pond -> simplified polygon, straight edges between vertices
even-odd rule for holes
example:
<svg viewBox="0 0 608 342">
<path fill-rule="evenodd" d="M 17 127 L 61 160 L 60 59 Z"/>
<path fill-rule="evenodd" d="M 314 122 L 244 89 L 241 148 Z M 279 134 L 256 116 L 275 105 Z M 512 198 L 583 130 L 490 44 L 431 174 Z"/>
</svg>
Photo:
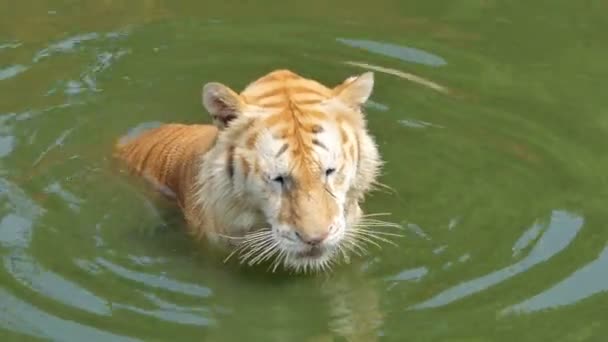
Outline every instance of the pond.
<svg viewBox="0 0 608 342">
<path fill-rule="evenodd" d="M 0 11 L 0 336 L 3 341 L 47 340 L 62 341 L 374 341 L 595 341 L 608 334 L 608 245 L 608 155 L 605 148 L 608 129 L 606 2 L 597 1 L 389 1 L 370 2 L 322 1 L 213 2 L 144 0 L 83 2 L 52 0 L 3 4 Z M 157 122 L 210 122 L 199 97 L 203 83 L 216 80 L 239 90 L 262 74 L 283 67 L 331 86 L 367 70 L 375 73 L 375 90 L 364 110 L 385 162 L 381 181 L 392 189 L 374 192 L 363 205 L 368 213 L 392 213 L 384 218 L 403 225 L 404 235 L 324 274 L 293 276 L 239 267 L 208 256 L 185 235 L 178 211 L 145 186 L 126 178 L 117 169 L 111 157 L 113 141 L 135 126 Z"/>
</svg>

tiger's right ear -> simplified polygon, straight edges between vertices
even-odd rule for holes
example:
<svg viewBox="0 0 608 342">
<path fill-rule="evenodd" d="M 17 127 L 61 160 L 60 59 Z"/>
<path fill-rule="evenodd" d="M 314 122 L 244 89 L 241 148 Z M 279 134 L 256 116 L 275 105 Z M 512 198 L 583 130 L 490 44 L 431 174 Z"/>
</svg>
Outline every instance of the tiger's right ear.
<svg viewBox="0 0 608 342">
<path fill-rule="evenodd" d="M 240 96 L 228 87 L 220 83 L 215 82 L 211 82 L 204 85 L 202 92 L 202 102 L 205 109 L 209 112 L 214 123 L 220 130 L 227 127 L 231 121 L 241 115 L 244 104 Z"/>
<path fill-rule="evenodd" d="M 344 82 L 333 89 L 334 93 L 339 99 L 347 105 L 355 109 L 359 109 L 368 99 L 370 97 L 373 90 L 374 82 L 374 74 L 371 72 L 366 72 L 360 75 L 350 77 L 344 81 Z"/>
</svg>

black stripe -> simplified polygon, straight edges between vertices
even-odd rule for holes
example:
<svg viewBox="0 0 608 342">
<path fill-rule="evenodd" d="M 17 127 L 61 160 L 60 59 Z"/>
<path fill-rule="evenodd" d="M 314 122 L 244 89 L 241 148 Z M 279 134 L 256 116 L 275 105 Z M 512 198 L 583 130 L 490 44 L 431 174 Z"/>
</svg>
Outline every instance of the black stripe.
<svg viewBox="0 0 608 342">
<path fill-rule="evenodd" d="M 230 146 L 228 151 L 227 164 L 227 171 L 229 176 L 231 180 L 234 178 L 235 169 L 234 160 L 234 146 Z"/>
<path fill-rule="evenodd" d="M 328 151 L 329 151 L 326 145 L 324 144 L 320 141 L 316 139 L 312 139 L 312 142 L 313 144 L 318 146 Z"/>
<path fill-rule="evenodd" d="M 288 144 L 286 142 L 279 150 L 276 155 L 275 157 L 278 157 L 282 155 L 288 148 Z"/>
</svg>

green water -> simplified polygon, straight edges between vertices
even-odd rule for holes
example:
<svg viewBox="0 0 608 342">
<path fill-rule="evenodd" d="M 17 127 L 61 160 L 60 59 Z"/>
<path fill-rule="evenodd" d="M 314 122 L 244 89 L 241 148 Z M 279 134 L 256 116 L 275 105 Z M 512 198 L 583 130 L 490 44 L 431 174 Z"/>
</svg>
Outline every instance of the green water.
<svg viewBox="0 0 608 342">
<path fill-rule="evenodd" d="M 353 1 L 260 2 L 228 1 L 60 1 L 14 2 L 0 1 L 0 340 L 5 341 L 53 340 L 64 341 L 601 341 L 608 332 L 607 170 L 608 98 L 606 91 L 608 49 L 605 1 Z M 209 122 L 199 100 L 203 82 L 219 81 L 238 89 L 274 68 L 287 68 L 330 85 L 368 69 L 375 70 L 376 88 L 367 109 L 371 132 L 376 136 L 386 163 L 382 180 L 395 191 L 375 193 L 365 205 L 367 212 L 391 212 L 389 219 L 406 226 L 405 236 L 335 269 L 330 275 L 301 277 L 268 274 L 224 264 L 201 251 L 181 233 L 180 215 L 146 188 L 118 174 L 109 155 L 115 139 L 137 125 L 152 122 Z"/>
</svg>

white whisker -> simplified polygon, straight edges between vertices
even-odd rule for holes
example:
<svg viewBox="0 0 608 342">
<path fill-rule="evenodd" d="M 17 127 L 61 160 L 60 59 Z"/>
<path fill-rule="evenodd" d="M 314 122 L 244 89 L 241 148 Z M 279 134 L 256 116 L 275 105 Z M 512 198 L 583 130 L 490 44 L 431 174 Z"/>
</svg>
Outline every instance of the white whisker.
<svg viewBox="0 0 608 342">
<path fill-rule="evenodd" d="M 363 230 L 358 230 L 357 233 L 361 239 L 365 238 L 366 240 L 367 241 L 376 245 L 379 245 L 376 243 L 372 242 L 371 238 L 372 239 L 376 239 L 375 240 L 384 242 L 390 244 L 394 246 L 399 246 L 394 242 L 392 241 L 382 237 L 376 235 L 372 232 Z"/>
<path fill-rule="evenodd" d="M 366 254 L 367 250 L 361 246 L 358 242 L 358 237 L 354 235 L 348 234 L 346 235 L 347 239 L 345 242 L 344 246 L 351 252 L 355 254 L 360 257 Z"/>
<path fill-rule="evenodd" d="M 392 228 L 401 229 L 405 229 L 402 225 L 395 223 L 385 221 L 377 220 L 363 219 L 358 223 L 355 225 L 362 226 L 374 226 Z"/>
<path fill-rule="evenodd" d="M 249 251 L 241 256 L 241 263 L 245 262 L 246 261 L 251 257 L 256 255 L 256 253 L 265 251 L 269 248 L 273 245 L 271 244 L 276 243 L 271 240 L 264 240 L 260 242 L 255 244 L 250 247 Z"/>
<path fill-rule="evenodd" d="M 287 253 L 283 250 L 281 249 L 278 256 L 277 256 L 273 262 L 269 267 L 269 269 L 272 268 L 272 272 L 274 273 L 279 265 L 281 264 L 281 260 L 283 257 L 283 259 L 285 258 Z"/>
<path fill-rule="evenodd" d="M 358 237 L 359 239 L 359 240 L 373 245 L 379 248 L 380 249 L 382 249 L 382 246 L 376 242 L 372 240 L 368 237 L 362 234 Z"/>
<path fill-rule="evenodd" d="M 240 245 L 233 249 L 233 250 L 223 261 L 223 263 L 226 263 L 232 256 L 236 254 L 241 250 L 243 249 L 243 245 Z"/>
<path fill-rule="evenodd" d="M 270 254 L 271 255 L 275 253 L 279 244 L 278 242 L 274 242 L 264 249 L 263 250 L 263 251 L 257 255 L 257 256 L 250 260 L 248 264 L 251 266 L 252 265 L 257 264 L 257 261 L 261 260 L 264 256 Z"/>
<path fill-rule="evenodd" d="M 232 236 L 221 234 L 217 234 L 217 236 L 227 239 L 234 240 L 242 240 L 246 238 L 242 236 Z"/>
<path fill-rule="evenodd" d="M 405 236 L 389 230 L 385 232 L 383 228 L 397 228 L 404 229 L 401 225 L 372 218 L 380 216 L 390 215 L 390 213 L 374 213 L 363 215 L 361 220 L 346 230 L 342 240 L 318 258 L 300 256 L 282 247 L 281 239 L 275 237 L 271 228 L 265 228 L 250 232 L 241 237 L 217 234 L 222 237 L 239 243 L 223 261 L 226 262 L 237 254 L 239 262 L 251 266 L 257 265 L 269 261 L 268 271 L 276 272 L 280 267 L 284 267 L 294 273 L 302 273 L 306 274 L 331 271 L 334 266 L 343 262 L 347 264 L 351 262 L 351 255 L 361 256 L 368 254 L 368 249 L 372 246 L 382 249 L 384 243 L 398 246 L 388 238 Z"/>
<path fill-rule="evenodd" d="M 383 212 L 385 213 L 370 213 L 361 215 L 362 218 L 372 217 L 381 216 L 388 216 L 392 214 L 388 212 Z"/>
<path fill-rule="evenodd" d="M 258 260 L 252 260 L 253 265 L 254 264 L 259 264 L 267 260 L 268 260 L 274 256 L 279 252 L 280 252 L 280 248 L 278 248 L 279 244 L 277 244 L 270 247 L 269 247 L 268 251 L 265 252 L 261 254 L 256 258 Z"/>
<path fill-rule="evenodd" d="M 398 237 L 406 237 L 404 236 L 406 235 L 387 232 L 386 232 L 375 230 L 367 229 L 367 227 L 359 227 L 355 226 L 357 232 L 365 231 L 366 232 L 374 234 L 387 236 Z"/>
<path fill-rule="evenodd" d="M 343 258 L 345 263 L 349 264 L 350 262 L 350 258 L 347 253 L 346 251 L 343 243 L 342 243 L 337 246 L 338 252 L 339 253 L 341 254 Z"/>
</svg>

